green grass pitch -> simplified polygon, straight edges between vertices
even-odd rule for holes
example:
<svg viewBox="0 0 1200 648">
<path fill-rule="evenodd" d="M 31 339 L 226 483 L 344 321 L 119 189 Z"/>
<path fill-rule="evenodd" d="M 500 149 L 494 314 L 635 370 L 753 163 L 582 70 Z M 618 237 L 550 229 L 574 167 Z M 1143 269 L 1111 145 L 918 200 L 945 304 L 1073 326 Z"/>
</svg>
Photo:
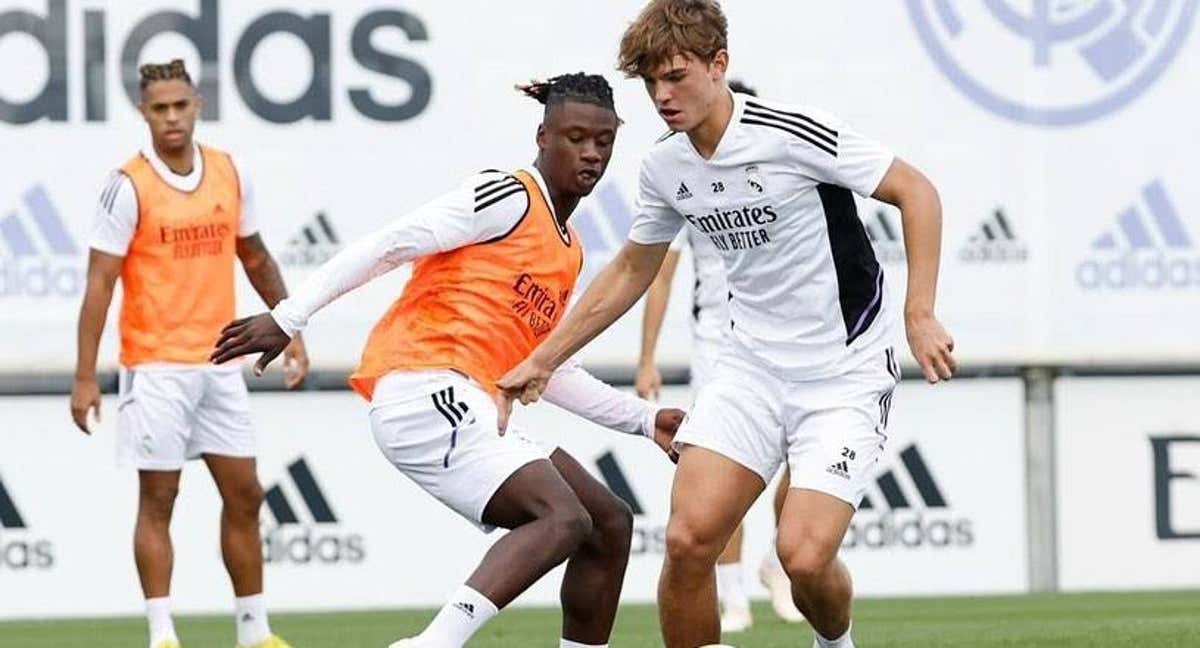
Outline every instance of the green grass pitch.
<svg viewBox="0 0 1200 648">
<path fill-rule="evenodd" d="M 855 604 L 855 641 L 860 647 L 919 648 L 1017 648 L 1199 647 L 1200 643 L 1200 591 L 1154 592 L 952 598 L 868 599 Z M 418 632 L 433 615 L 433 610 L 273 615 L 272 627 L 297 648 L 385 648 L 393 639 Z M 0 648 L 139 648 L 145 645 L 145 627 L 142 618 L 125 619 L 50 621 L 0 623 Z M 554 609 L 515 608 L 501 613 L 468 644 L 473 648 L 557 648 L 560 613 Z M 809 647 L 812 631 L 806 626 L 788 626 L 774 618 L 767 604 L 755 604 L 755 625 L 749 632 L 724 636 L 725 643 L 746 648 Z M 611 644 L 615 648 L 647 648 L 661 645 L 655 609 L 647 605 L 622 607 Z M 232 648 L 234 641 L 232 622 L 228 616 L 180 617 L 176 624 L 185 648 Z"/>
</svg>

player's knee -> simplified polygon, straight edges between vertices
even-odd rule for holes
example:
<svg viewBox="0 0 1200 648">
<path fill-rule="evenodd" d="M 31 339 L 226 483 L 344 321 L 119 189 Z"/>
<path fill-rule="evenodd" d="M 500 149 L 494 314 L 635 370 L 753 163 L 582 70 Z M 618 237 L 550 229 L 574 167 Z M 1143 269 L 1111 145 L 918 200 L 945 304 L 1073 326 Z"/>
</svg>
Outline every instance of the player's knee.
<svg viewBox="0 0 1200 648">
<path fill-rule="evenodd" d="M 789 541 L 781 538 L 777 547 L 780 560 L 786 572 L 791 580 L 801 582 L 810 581 L 820 577 L 830 566 L 836 558 L 836 547 L 833 551 L 823 543 L 811 538 L 797 538 Z"/>
<path fill-rule="evenodd" d="M 178 493 L 178 486 L 170 485 L 156 485 L 152 487 L 148 486 L 141 487 L 139 495 L 139 516 L 153 521 L 168 522 L 171 517 L 174 503 Z"/>
<path fill-rule="evenodd" d="M 263 490 L 257 480 L 253 480 L 225 490 L 223 496 L 223 503 L 226 511 L 238 515 L 257 518 L 264 498 Z"/>
<path fill-rule="evenodd" d="M 698 532 L 695 527 L 677 519 L 673 519 L 668 525 L 666 536 L 666 550 L 668 559 L 677 564 L 688 564 L 700 567 L 715 565 L 723 545 L 715 539 Z"/>
<path fill-rule="evenodd" d="M 598 537 L 605 549 L 620 548 L 628 549 L 632 537 L 634 518 L 633 513 L 628 504 L 619 498 L 613 497 L 612 500 L 598 510 L 592 512 L 593 526 L 593 535 Z"/>
<path fill-rule="evenodd" d="M 577 504 L 573 506 L 561 506 L 552 511 L 548 517 L 553 534 L 557 540 L 572 549 L 582 544 L 593 533 L 593 519 L 582 505 Z"/>
</svg>

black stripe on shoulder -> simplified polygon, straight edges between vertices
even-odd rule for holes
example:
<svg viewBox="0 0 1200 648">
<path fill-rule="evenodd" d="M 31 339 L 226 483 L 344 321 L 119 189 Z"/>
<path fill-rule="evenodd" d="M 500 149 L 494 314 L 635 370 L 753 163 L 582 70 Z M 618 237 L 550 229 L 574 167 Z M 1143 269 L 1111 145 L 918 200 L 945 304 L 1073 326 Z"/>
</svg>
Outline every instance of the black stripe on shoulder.
<svg viewBox="0 0 1200 648">
<path fill-rule="evenodd" d="M 491 197 L 487 198 L 485 203 L 477 201 L 475 209 L 476 213 L 482 211 L 512 196 L 527 193 L 523 185 L 518 184 L 517 186 L 505 185 L 500 186 Z"/>
<path fill-rule="evenodd" d="M 655 142 L 656 145 L 666 141 L 672 137 L 678 134 L 678 131 L 670 130 L 658 138 Z"/>
<path fill-rule="evenodd" d="M 792 117 L 783 116 L 774 112 L 747 107 L 744 112 L 744 116 L 775 123 L 802 131 L 824 142 L 833 148 L 837 149 L 837 140 L 824 132 Z"/>
<path fill-rule="evenodd" d="M 477 194 L 498 183 L 508 180 L 517 180 L 512 174 L 490 170 L 482 173 L 486 174 L 496 174 L 500 176 L 479 185 L 475 188 L 476 194 Z"/>
<path fill-rule="evenodd" d="M 754 101 L 747 100 L 746 105 L 753 108 L 778 114 L 778 115 L 790 117 L 803 121 L 824 131 L 834 138 L 838 137 L 839 132 L 801 113 L 786 111 L 775 108 L 771 108 Z"/>
<path fill-rule="evenodd" d="M 750 116 L 743 116 L 741 123 L 772 128 L 786 132 L 807 142 L 832 156 L 837 157 L 837 151 L 827 144 L 796 128 L 779 124 L 780 123 L 755 118 Z"/>
<path fill-rule="evenodd" d="M 481 190 L 476 189 L 474 202 L 477 211 L 499 194 L 503 194 L 515 189 L 518 190 L 523 190 L 524 186 L 514 178 L 497 181 L 491 183 L 485 188 Z"/>
<path fill-rule="evenodd" d="M 112 203 L 120 187 L 123 175 L 117 172 L 113 172 L 110 177 L 104 189 L 100 198 L 100 203 L 107 212 L 111 213 Z"/>
</svg>

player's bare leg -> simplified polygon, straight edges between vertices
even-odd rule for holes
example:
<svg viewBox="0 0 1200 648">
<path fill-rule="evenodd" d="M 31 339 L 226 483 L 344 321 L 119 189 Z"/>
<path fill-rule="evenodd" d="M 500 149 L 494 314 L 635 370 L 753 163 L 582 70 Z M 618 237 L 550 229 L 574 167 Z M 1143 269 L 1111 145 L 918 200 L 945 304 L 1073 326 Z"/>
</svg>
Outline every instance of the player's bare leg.
<svg viewBox="0 0 1200 648">
<path fill-rule="evenodd" d="M 628 505 L 595 479 L 571 456 L 559 449 L 551 457 L 552 462 L 592 518 L 592 532 L 568 560 L 560 592 L 563 615 L 562 638 L 585 645 L 600 645 L 608 643 L 615 619 L 629 555 L 633 524 L 633 515 Z"/>
<path fill-rule="evenodd" d="M 749 508 L 765 487 L 762 477 L 749 469 L 715 452 L 695 446 L 686 446 L 681 452 L 672 488 L 671 513 L 667 531 L 667 551 L 660 577 L 658 596 L 660 622 L 665 646 L 669 648 L 691 648 L 719 642 L 720 636 L 714 570 L 717 558 Z"/>
<path fill-rule="evenodd" d="M 255 458 L 217 456 L 209 454 L 203 456 L 222 499 L 221 528 L 221 547 L 225 565 L 231 579 L 235 595 L 240 597 L 258 594 L 263 591 L 263 562 L 259 523 L 259 513 L 263 499 L 263 492 L 257 478 Z"/>
<path fill-rule="evenodd" d="M 790 580 L 774 548 L 776 541 L 784 504 L 790 488 L 790 467 L 785 466 L 774 493 L 773 504 L 775 531 L 772 540 L 772 549 L 765 555 L 759 570 L 759 580 L 769 592 L 773 610 L 780 619 L 792 623 L 797 623 L 805 621 L 803 614 L 798 610 L 793 601 Z"/>
<path fill-rule="evenodd" d="M 263 563 L 259 521 L 259 513 L 263 499 L 263 492 L 257 477 L 255 458 L 249 457 L 233 457 L 205 454 L 204 458 L 222 499 L 221 530 L 221 545 L 223 558 L 232 583 L 235 595 L 235 621 L 239 646 L 258 645 L 272 638 L 263 590 Z"/>
<path fill-rule="evenodd" d="M 482 515 L 483 523 L 512 530 L 492 545 L 476 569 L 417 638 L 396 642 L 396 646 L 435 646 L 439 648 L 463 646 L 489 619 L 549 571 L 575 553 L 592 532 L 592 521 L 587 511 L 550 460 L 534 460 L 510 475 L 489 501 Z"/>
<path fill-rule="evenodd" d="M 836 640 L 846 635 L 850 627 L 852 584 L 849 572 L 836 556 L 854 511 L 849 504 L 828 494 L 806 489 L 789 489 L 780 520 L 777 543 L 779 557 L 791 581 L 794 602 L 820 636 L 828 640 Z"/>
<path fill-rule="evenodd" d="M 181 471 L 162 471 L 140 470 L 139 475 L 139 505 L 134 537 L 135 559 L 144 596 L 149 600 L 168 596 L 173 565 L 173 548 L 169 532 L 174 503 L 179 489 Z"/>
</svg>

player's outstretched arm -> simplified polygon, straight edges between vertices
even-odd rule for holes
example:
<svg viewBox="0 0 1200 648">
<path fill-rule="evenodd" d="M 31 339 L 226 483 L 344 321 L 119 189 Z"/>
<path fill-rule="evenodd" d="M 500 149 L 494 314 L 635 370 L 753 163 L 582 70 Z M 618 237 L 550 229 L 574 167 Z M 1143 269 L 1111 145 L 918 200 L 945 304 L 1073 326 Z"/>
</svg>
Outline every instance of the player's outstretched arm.
<svg viewBox="0 0 1200 648">
<path fill-rule="evenodd" d="M 620 391 L 593 376 L 572 359 L 554 371 L 547 385 L 544 397 L 547 401 L 597 424 L 625 434 L 644 436 L 652 440 L 673 460 L 678 457 L 672 446 L 675 432 L 684 417 L 684 411 L 673 408 L 659 408 L 629 394 Z"/>
<path fill-rule="evenodd" d="M 872 197 L 900 207 L 908 266 L 907 297 L 905 307 L 906 332 L 911 351 L 931 384 L 950 379 L 958 367 L 953 355 L 954 342 L 935 315 L 935 300 L 940 258 L 942 210 L 939 196 L 933 184 L 917 169 L 897 157 Z"/>
<path fill-rule="evenodd" d="M 661 267 L 646 293 L 642 325 L 641 348 L 639 355 L 635 381 L 635 387 L 639 397 L 657 400 L 662 386 L 662 377 L 656 365 L 656 349 L 670 296 L 672 282 L 681 253 L 673 249 L 667 252 Z"/>
<path fill-rule="evenodd" d="M 259 233 L 237 238 L 236 251 L 249 281 L 268 307 L 272 308 L 287 297 L 287 289 L 278 265 L 266 247 Z M 285 359 L 284 372 L 286 388 L 292 389 L 300 385 L 308 374 L 309 360 L 301 335 L 297 331 L 284 351 Z"/>
<path fill-rule="evenodd" d="M 96 367 L 99 343 L 102 335 L 116 280 L 120 276 L 124 258 L 92 249 L 89 254 L 86 288 L 80 312 L 77 333 L 77 359 L 70 403 L 71 414 L 74 422 L 82 432 L 90 434 L 87 419 L 88 411 L 93 409 L 95 417 L 99 421 L 101 394 L 96 378 Z"/>
<path fill-rule="evenodd" d="M 553 371 L 622 315 L 641 297 L 657 274 L 668 248 L 668 243 L 645 245 L 627 241 L 616 257 L 599 273 L 583 296 L 550 336 L 538 346 L 530 356 L 500 379 L 497 384 L 501 391 L 500 406 L 500 428 L 505 429 L 513 400 L 519 399 L 524 405 L 536 401 L 544 391 Z"/>
</svg>

